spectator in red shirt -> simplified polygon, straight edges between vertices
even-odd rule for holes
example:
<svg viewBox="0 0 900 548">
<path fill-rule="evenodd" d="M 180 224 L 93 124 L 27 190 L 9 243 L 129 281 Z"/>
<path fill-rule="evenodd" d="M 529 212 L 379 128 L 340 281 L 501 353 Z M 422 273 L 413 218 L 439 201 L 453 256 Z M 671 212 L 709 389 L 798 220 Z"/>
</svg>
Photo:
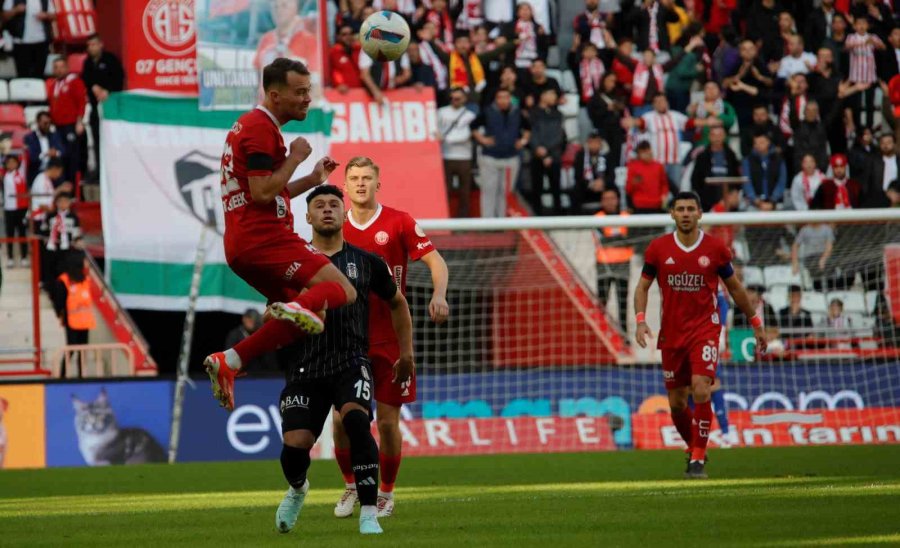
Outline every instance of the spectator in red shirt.
<svg viewBox="0 0 900 548">
<path fill-rule="evenodd" d="M 652 149 L 650 143 L 643 140 L 637 147 L 637 158 L 628 162 L 626 188 L 630 209 L 635 213 L 660 213 L 664 211 L 669 191 L 669 184 L 663 164 L 654 161 Z"/>
<path fill-rule="evenodd" d="M 833 178 L 823 180 L 816 192 L 811 203 L 811 209 L 849 209 L 859 207 L 859 200 L 861 192 L 860 184 L 847 176 L 847 157 L 843 154 L 834 154 L 831 159 Z"/>
<path fill-rule="evenodd" d="M 57 130 L 64 140 L 64 144 L 66 167 L 66 176 L 68 180 L 75 181 L 77 173 L 86 167 L 86 134 L 83 122 L 87 101 L 87 92 L 86 87 L 78 75 L 70 72 L 67 60 L 63 58 L 57 58 L 53 64 L 53 77 L 46 80 L 46 88 L 51 119 Z"/>
<path fill-rule="evenodd" d="M 739 211 L 741 200 L 741 189 L 740 185 L 725 185 L 722 190 L 722 199 L 710 208 L 711 213 L 726 213 Z M 734 247 L 735 233 L 736 229 L 735 225 L 715 225 L 707 229 L 710 234 L 722 240 L 728 248 L 734 252 Z"/>
<path fill-rule="evenodd" d="M 331 84 L 344 94 L 351 88 L 362 88 L 358 63 L 360 52 L 360 45 L 350 25 L 345 24 L 340 27 L 337 37 L 337 41 L 332 47 L 329 53 L 329 58 L 331 70 Z"/>
</svg>

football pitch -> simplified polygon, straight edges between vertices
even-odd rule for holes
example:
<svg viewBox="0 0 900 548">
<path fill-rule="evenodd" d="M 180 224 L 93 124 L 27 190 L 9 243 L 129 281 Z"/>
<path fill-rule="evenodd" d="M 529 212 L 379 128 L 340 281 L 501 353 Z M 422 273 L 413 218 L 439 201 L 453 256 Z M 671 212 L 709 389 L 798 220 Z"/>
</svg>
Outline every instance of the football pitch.
<svg viewBox="0 0 900 548">
<path fill-rule="evenodd" d="M 333 461 L 314 462 L 310 474 L 312 489 L 296 529 L 285 536 L 274 531 L 274 513 L 285 487 L 277 461 L 0 471 L 0 546 L 342 546 L 364 545 L 433 547 L 438 546 L 694 546 L 900 545 L 900 445 L 886 446 L 716 450 L 708 466 L 711 480 L 690 482 L 679 479 L 684 467 L 682 454 L 670 451 L 406 459 L 400 472 L 395 516 L 381 520 L 386 533 L 377 539 L 359 537 L 356 517 L 339 521 L 331 513 L 342 484 Z"/>
</svg>

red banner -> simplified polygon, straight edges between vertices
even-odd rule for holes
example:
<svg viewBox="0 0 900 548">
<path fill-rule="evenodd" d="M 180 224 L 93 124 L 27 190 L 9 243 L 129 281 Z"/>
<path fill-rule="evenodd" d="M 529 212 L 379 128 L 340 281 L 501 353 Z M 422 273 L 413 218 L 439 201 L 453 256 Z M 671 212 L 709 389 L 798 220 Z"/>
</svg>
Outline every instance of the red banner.
<svg viewBox="0 0 900 548">
<path fill-rule="evenodd" d="M 518 418 L 444 419 L 420 419 L 401 422 L 405 456 L 529 453 L 546 453 L 597 451 L 608 451 L 616 449 L 608 422 L 604 417 L 522 417 Z M 373 422 L 373 434 L 377 435 L 377 429 Z"/>
<path fill-rule="evenodd" d="M 325 97 L 334 113 L 329 154 L 343 165 L 354 156 L 368 155 L 379 165 L 381 185 L 378 201 L 407 212 L 417 219 L 449 217 L 440 148 L 436 139 L 436 108 L 433 90 L 429 88 L 418 90 L 410 88 L 385 92 L 388 102 L 385 106 L 373 102 L 364 90 L 355 89 L 343 94 L 333 89 L 325 89 Z M 338 186 L 343 186 L 343 168 L 338 168 L 329 181 Z"/>
<path fill-rule="evenodd" d="M 194 0 L 130 0 L 123 4 L 123 63 L 125 68 L 127 89 L 132 90 L 136 89 L 195 96 L 197 91 L 196 28 L 194 14 Z"/>
<path fill-rule="evenodd" d="M 870 408 L 862 409 L 751 412 L 747 411 L 729 412 L 730 431 L 728 436 L 723 436 L 718 429 L 710 431 L 709 447 L 734 446 L 752 447 L 763 446 L 804 446 L 815 445 L 900 443 L 900 408 Z M 685 444 L 672 423 L 668 414 L 657 413 L 648 415 L 632 414 L 635 447 L 639 449 L 662 449 L 683 448 Z"/>
</svg>

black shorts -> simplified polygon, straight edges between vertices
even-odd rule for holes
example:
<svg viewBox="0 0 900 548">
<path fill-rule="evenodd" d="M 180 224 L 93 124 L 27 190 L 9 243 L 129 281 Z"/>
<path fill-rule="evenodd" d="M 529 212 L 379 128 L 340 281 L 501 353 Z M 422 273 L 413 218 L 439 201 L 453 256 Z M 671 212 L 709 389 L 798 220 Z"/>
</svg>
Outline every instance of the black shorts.
<svg viewBox="0 0 900 548">
<path fill-rule="evenodd" d="M 331 377 L 294 381 L 286 386 L 280 395 L 280 409 L 282 420 L 282 433 L 294 430 L 309 430 L 318 438 L 333 406 L 339 410 L 347 403 L 355 403 L 368 410 L 371 421 L 372 416 L 371 410 L 374 388 L 371 366 L 367 359 L 356 358 L 347 369 Z"/>
</svg>

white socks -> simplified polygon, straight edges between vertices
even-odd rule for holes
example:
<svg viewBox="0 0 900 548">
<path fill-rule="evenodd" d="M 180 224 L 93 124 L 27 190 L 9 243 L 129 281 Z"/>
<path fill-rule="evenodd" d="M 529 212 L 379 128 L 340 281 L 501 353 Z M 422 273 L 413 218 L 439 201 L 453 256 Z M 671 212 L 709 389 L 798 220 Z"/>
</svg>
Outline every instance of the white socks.
<svg viewBox="0 0 900 548">
<path fill-rule="evenodd" d="M 232 370 L 238 371 L 242 366 L 242 361 L 240 357 L 234 349 L 229 349 L 224 351 L 224 355 L 227 366 Z"/>
<path fill-rule="evenodd" d="M 307 493 L 309 488 L 309 483 L 308 478 L 304 483 L 302 487 L 299 489 L 295 488 L 291 485 L 290 489 L 293 495 L 303 495 Z"/>
<path fill-rule="evenodd" d="M 382 497 L 387 499 L 392 500 L 393 496 L 393 492 L 386 492 L 379 490 L 378 493 L 378 497 Z"/>
<path fill-rule="evenodd" d="M 355 483 L 345 483 L 346 490 L 347 489 L 354 490 L 354 492 L 357 488 Z"/>
</svg>

